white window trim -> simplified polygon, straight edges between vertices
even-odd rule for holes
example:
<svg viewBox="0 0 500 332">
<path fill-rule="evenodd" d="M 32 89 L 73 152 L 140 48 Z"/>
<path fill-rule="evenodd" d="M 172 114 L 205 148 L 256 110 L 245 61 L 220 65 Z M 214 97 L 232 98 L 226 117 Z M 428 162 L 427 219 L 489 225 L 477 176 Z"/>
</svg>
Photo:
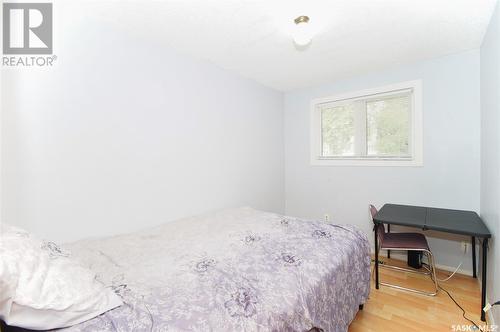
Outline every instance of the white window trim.
<svg viewBox="0 0 500 332">
<path fill-rule="evenodd" d="M 423 125 L 422 102 L 422 80 L 413 80 L 384 86 L 375 88 L 345 93 L 323 98 L 318 98 L 311 101 L 310 114 L 310 157 L 311 165 L 318 166 L 396 166 L 419 167 L 423 166 Z M 394 92 L 409 89 L 413 90 L 411 124 L 413 124 L 410 139 L 411 143 L 412 159 L 404 158 L 399 159 L 378 157 L 376 158 L 359 157 L 325 158 L 321 157 L 321 118 L 317 106 L 321 104 L 334 102 L 373 95 Z"/>
</svg>

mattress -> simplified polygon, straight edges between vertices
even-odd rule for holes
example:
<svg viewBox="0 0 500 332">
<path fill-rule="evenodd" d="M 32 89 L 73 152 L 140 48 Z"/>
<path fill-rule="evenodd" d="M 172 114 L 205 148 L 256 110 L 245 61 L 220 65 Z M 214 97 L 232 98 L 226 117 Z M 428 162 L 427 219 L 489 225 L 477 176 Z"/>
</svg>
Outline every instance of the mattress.
<svg viewBox="0 0 500 332">
<path fill-rule="evenodd" d="M 89 239 L 66 245 L 74 257 L 97 273 L 97 278 L 123 298 L 125 304 L 87 322 L 61 330 L 67 332 L 96 331 L 307 331 L 315 327 L 328 331 L 345 331 L 357 312 L 359 305 L 366 301 L 370 291 L 370 248 L 366 235 L 354 226 L 329 224 L 324 222 L 307 220 L 259 211 L 248 207 L 221 211 L 167 223 L 161 226 L 135 233 L 99 239 Z"/>
</svg>

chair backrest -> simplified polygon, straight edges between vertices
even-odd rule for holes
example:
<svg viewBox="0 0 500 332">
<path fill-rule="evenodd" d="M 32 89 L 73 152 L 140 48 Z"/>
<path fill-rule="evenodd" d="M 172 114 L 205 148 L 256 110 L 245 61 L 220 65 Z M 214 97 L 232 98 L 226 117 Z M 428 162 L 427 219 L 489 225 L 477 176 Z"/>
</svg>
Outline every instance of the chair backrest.
<svg viewBox="0 0 500 332">
<path fill-rule="evenodd" d="M 371 204 L 369 206 L 369 211 L 371 216 L 372 222 L 373 222 L 375 227 L 377 227 L 377 231 L 379 242 L 382 243 L 385 233 L 385 228 L 383 224 L 382 223 L 376 224 L 374 220 L 375 215 L 379 212 L 378 211 L 376 207 Z"/>
<path fill-rule="evenodd" d="M 378 212 L 377 208 L 371 204 L 369 205 L 369 209 L 372 219 L 373 222 L 373 219 Z"/>
</svg>

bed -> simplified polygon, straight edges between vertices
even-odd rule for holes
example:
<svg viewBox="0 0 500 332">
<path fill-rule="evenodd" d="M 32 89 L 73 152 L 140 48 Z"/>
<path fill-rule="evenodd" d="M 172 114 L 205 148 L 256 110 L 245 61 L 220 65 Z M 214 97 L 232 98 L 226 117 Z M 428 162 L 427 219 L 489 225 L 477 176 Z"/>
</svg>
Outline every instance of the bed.
<svg viewBox="0 0 500 332">
<path fill-rule="evenodd" d="M 354 226 L 330 224 L 318 221 L 310 221 L 259 211 L 249 208 L 240 208 L 211 213 L 166 224 L 136 233 L 105 238 L 84 240 L 63 246 L 80 262 L 96 272 L 98 280 L 110 287 L 122 298 L 125 304 L 86 322 L 61 330 L 66 332 L 109 331 L 307 331 L 316 329 L 345 332 L 362 304 L 367 300 L 370 288 L 370 248 L 366 235 Z"/>
</svg>

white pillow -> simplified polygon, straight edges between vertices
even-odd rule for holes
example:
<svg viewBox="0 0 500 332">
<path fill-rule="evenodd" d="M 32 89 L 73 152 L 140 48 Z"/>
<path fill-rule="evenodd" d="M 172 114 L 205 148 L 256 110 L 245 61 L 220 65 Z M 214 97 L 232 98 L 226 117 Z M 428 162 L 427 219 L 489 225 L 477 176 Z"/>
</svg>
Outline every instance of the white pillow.
<svg viewBox="0 0 500 332">
<path fill-rule="evenodd" d="M 0 224 L 0 318 L 9 325 L 38 330 L 61 328 L 77 324 L 95 317 L 105 312 L 123 304 L 120 298 L 111 290 L 96 280 L 96 274 L 79 264 L 76 260 L 70 259 L 70 253 L 63 250 L 52 242 L 38 240 L 31 234 L 21 229 L 4 224 Z"/>
</svg>

